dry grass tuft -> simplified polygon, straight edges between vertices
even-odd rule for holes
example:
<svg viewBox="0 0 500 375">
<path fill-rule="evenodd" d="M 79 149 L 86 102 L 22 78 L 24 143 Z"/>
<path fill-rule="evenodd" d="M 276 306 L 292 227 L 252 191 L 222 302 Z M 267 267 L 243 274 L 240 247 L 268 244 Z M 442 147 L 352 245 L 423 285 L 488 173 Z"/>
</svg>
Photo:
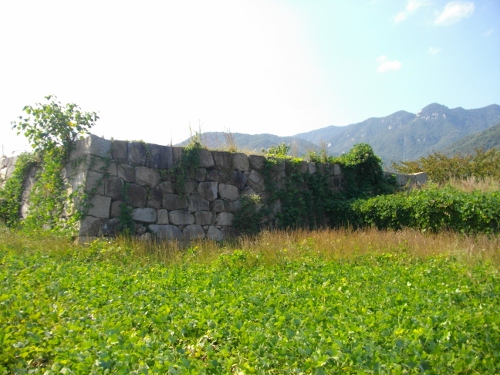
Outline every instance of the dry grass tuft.
<svg viewBox="0 0 500 375">
<path fill-rule="evenodd" d="M 451 232 L 425 233 L 409 229 L 398 231 L 381 231 L 374 229 L 357 230 L 345 229 L 302 230 L 288 231 L 265 231 L 254 237 L 241 237 L 220 243 L 208 240 L 195 241 L 188 244 L 171 241 L 145 241 L 133 238 L 122 237 L 114 239 L 100 239 L 84 244 L 77 244 L 66 239 L 46 235 L 28 236 L 0 228 L 0 249 L 14 249 L 18 251 L 48 252 L 65 257 L 84 257 L 91 260 L 114 260 L 122 262 L 159 262 L 165 264 L 181 264 L 187 262 L 211 262 L 223 255 L 231 254 L 236 250 L 245 252 L 260 264 L 279 264 L 285 261 L 298 260 L 304 257 L 316 257 L 327 260 L 350 260 L 363 255 L 379 255 L 385 253 L 403 253 L 413 257 L 424 258 L 442 255 L 456 257 L 471 265 L 487 261 L 492 263 L 500 270 L 500 237 L 483 235 L 467 236 Z"/>
<path fill-rule="evenodd" d="M 473 177 L 470 177 L 466 179 L 458 179 L 452 178 L 447 184 L 461 191 L 467 192 L 480 191 L 484 193 L 489 192 L 500 191 L 500 181 L 491 177 L 487 177 L 483 179 L 477 179 Z"/>
</svg>

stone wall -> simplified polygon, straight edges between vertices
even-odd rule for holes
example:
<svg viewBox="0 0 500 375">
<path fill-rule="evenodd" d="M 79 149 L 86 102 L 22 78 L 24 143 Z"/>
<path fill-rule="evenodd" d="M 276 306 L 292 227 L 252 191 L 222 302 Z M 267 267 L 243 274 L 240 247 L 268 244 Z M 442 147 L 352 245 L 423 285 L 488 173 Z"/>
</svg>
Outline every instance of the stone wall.
<svg viewBox="0 0 500 375">
<path fill-rule="evenodd" d="M 268 197 L 263 174 L 265 156 L 219 151 L 201 150 L 199 166 L 187 176 L 181 187 L 174 181 L 179 177 L 172 173 L 174 165 L 181 160 L 184 149 L 180 147 L 161 146 L 139 142 L 111 141 L 91 135 L 83 141 L 79 141 L 65 172 L 72 192 L 80 188 L 91 197 L 91 204 L 80 226 L 79 236 L 90 236 L 113 235 L 119 226 L 123 203 L 131 206 L 136 235 L 151 233 L 161 238 L 178 240 L 204 238 L 219 240 L 234 233 L 232 226 L 233 214 L 241 207 L 241 198 L 246 195 L 258 194 L 265 205 Z M 283 185 L 286 174 L 286 162 L 280 162 L 272 169 L 272 179 L 277 186 Z M 341 168 L 336 165 L 329 168 L 333 186 L 340 187 Z M 299 166 L 302 173 L 319 173 L 315 163 L 303 161 Z M 279 202 L 275 202 L 274 212 L 279 211 Z"/>
<path fill-rule="evenodd" d="M 123 221 L 125 206 L 133 219 L 132 230 L 139 236 L 155 236 L 164 239 L 188 240 L 202 238 L 220 240 L 235 233 L 232 226 L 234 214 L 240 207 L 242 196 L 256 194 L 260 196 L 262 204 L 268 204 L 269 194 L 264 177 L 265 156 L 200 149 L 199 165 L 185 176 L 183 183 L 179 184 L 179 176 L 175 176 L 175 167 L 182 158 L 185 148 L 123 141 L 111 141 L 91 135 L 78 142 L 63 173 L 69 193 L 78 192 L 77 197 L 85 195 L 87 200 L 74 201 L 76 206 L 85 209 L 86 214 L 80 222 L 78 234 L 82 237 L 110 236 L 115 234 Z M 342 175 L 341 166 L 302 161 L 293 167 L 295 172 L 310 174 L 320 173 L 326 175 L 332 192 L 340 188 Z M 285 179 L 291 164 L 282 160 L 273 166 L 268 175 L 277 189 L 285 187 Z M 15 158 L 0 158 L 0 183 L 11 175 L 15 164 Z M 34 173 L 26 180 L 21 215 L 25 217 L 29 208 L 28 204 L 29 190 L 34 180 Z M 400 186 L 417 179 L 406 175 L 398 175 L 397 180 Z M 280 201 L 274 201 L 271 208 L 274 215 L 281 210 Z M 424 182 L 425 176 L 418 176 L 418 183 Z M 268 222 L 273 226 L 273 216 Z"/>
<path fill-rule="evenodd" d="M 2 187 L 7 178 L 9 178 L 12 174 L 14 170 L 17 159 L 17 156 L 11 157 L 2 156 L 1 158 L 0 156 L 0 188 Z"/>
</svg>

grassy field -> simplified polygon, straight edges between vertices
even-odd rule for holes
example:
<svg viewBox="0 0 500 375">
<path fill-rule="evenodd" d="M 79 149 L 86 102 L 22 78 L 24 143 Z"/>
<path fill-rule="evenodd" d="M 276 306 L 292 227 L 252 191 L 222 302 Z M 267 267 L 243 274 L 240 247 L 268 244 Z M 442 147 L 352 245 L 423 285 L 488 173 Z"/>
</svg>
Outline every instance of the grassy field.
<svg viewBox="0 0 500 375">
<path fill-rule="evenodd" d="M 221 244 L 205 241 L 186 247 L 168 243 L 157 244 L 121 239 L 110 242 L 100 240 L 82 246 L 48 236 L 27 236 L 0 229 L 0 374 L 322 374 L 345 373 L 406 374 L 500 374 L 500 239 L 496 236 L 465 236 L 452 233 L 424 234 L 417 231 L 335 230 L 262 233 L 258 236 Z"/>
</svg>

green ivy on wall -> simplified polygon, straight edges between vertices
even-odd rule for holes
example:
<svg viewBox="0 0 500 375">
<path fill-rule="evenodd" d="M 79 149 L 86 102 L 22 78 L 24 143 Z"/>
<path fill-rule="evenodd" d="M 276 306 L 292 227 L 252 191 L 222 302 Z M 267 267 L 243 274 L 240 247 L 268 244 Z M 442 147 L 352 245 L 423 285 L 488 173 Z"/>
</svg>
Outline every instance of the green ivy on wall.
<svg viewBox="0 0 500 375">
<path fill-rule="evenodd" d="M 8 179 L 0 194 L 2 200 L 0 206 L 0 212 L 5 218 L 6 225 L 11 227 L 16 226 L 20 223 L 20 211 L 22 191 L 29 170 L 34 166 L 38 167 L 34 183 L 29 198 L 29 208 L 28 215 L 22 223 L 22 228 L 35 231 L 41 228 L 64 234 L 74 234 L 75 225 L 79 220 L 82 213 L 73 208 L 74 195 L 82 192 L 69 193 L 64 170 L 77 139 L 83 135 L 88 134 L 90 129 L 98 118 L 95 112 L 82 112 L 76 104 L 67 104 L 63 106 L 54 96 L 46 96 L 47 103 L 38 103 L 33 106 L 24 106 L 25 117 L 19 115 L 19 120 L 13 123 L 13 129 L 17 130 L 18 135 L 22 133 L 28 140 L 34 151 L 32 155 L 19 157 L 12 177 Z"/>
<path fill-rule="evenodd" d="M 0 216 L 7 227 L 14 227 L 18 225 L 21 215 L 22 196 L 24 183 L 27 176 L 31 169 L 37 165 L 37 161 L 33 154 L 23 153 L 18 156 L 15 167 L 11 177 L 6 180 L 0 192 Z"/>
</svg>

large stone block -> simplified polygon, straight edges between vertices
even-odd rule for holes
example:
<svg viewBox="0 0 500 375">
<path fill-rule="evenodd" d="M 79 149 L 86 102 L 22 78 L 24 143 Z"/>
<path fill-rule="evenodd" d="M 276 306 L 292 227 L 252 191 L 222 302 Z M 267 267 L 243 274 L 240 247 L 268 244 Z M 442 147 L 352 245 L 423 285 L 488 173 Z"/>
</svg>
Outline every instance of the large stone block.
<svg viewBox="0 0 500 375">
<path fill-rule="evenodd" d="M 242 153 L 237 153 L 233 154 L 233 169 L 239 170 L 244 172 L 249 170 L 249 162 L 248 157 L 246 154 Z"/>
<path fill-rule="evenodd" d="M 121 223 L 120 219 L 116 218 L 112 218 L 104 222 L 101 228 L 102 234 L 105 236 L 112 237 L 117 235 L 121 229 Z"/>
<path fill-rule="evenodd" d="M 308 170 L 309 174 L 312 174 L 316 173 L 317 169 L 316 163 L 314 162 L 308 162 Z"/>
<path fill-rule="evenodd" d="M 177 227 L 173 225 L 165 225 L 151 224 L 153 225 L 149 225 L 149 229 L 159 238 L 161 239 L 176 240 L 180 240 L 178 241 L 184 240 L 184 236 L 181 230 Z"/>
<path fill-rule="evenodd" d="M 216 223 L 214 224 L 221 226 L 231 226 L 234 216 L 232 213 L 226 212 L 222 212 L 218 213 L 216 219 Z"/>
<path fill-rule="evenodd" d="M 212 154 L 215 162 L 215 166 L 220 170 L 228 170 L 232 168 L 232 154 L 228 152 L 222 151 L 212 151 Z"/>
<path fill-rule="evenodd" d="M 223 182 L 223 175 L 221 172 L 221 171 L 214 169 L 207 171 L 205 179 L 208 181 L 215 182 Z"/>
<path fill-rule="evenodd" d="M 133 166 L 144 166 L 146 162 L 147 158 L 147 153 L 145 143 L 141 142 L 129 142 L 128 147 L 127 163 Z"/>
<path fill-rule="evenodd" d="M 117 167 L 117 176 L 127 182 L 135 182 L 135 168 L 127 164 L 118 164 Z"/>
<path fill-rule="evenodd" d="M 158 171 L 152 168 L 140 166 L 135 168 L 135 182 L 140 185 L 151 188 L 156 188 L 159 184 L 161 179 Z"/>
<path fill-rule="evenodd" d="M 204 168 L 198 168 L 195 173 L 195 179 L 197 182 L 201 182 L 205 181 L 206 177 L 206 169 Z"/>
<path fill-rule="evenodd" d="M 284 172 L 286 168 L 286 162 L 284 159 L 276 158 L 272 158 L 274 159 L 274 163 L 271 169 L 275 172 Z"/>
<path fill-rule="evenodd" d="M 243 172 L 236 170 L 235 170 L 231 172 L 230 182 L 239 189 L 242 190 L 246 187 L 247 182 L 247 178 Z"/>
<path fill-rule="evenodd" d="M 86 175 L 85 182 L 85 186 L 84 190 L 85 192 L 94 193 L 102 195 L 104 194 L 104 186 L 103 182 L 104 176 L 103 174 L 88 170 Z"/>
<path fill-rule="evenodd" d="M 104 158 L 99 157 L 94 155 L 88 155 L 86 162 L 84 166 L 86 165 L 89 170 L 92 170 L 96 172 L 108 174 L 113 174 L 114 171 L 116 176 L 116 168 L 113 172 L 113 170 L 111 166 L 113 164 L 110 159 Z"/>
<path fill-rule="evenodd" d="M 235 201 L 239 199 L 240 198 L 240 194 L 238 189 L 236 186 L 228 184 L 219 184 L 219 195 L 221 199 L 225 199 L 231 201 Z"/>
<path fill-rule="evenodd" d="M 308 162 L 304 160 L 303 160 L 298 163 L 298 171 L 303 174 L 307 172 L 308 172 Z"/>
<path fill-rule="evenodd" d="M 152 208 L 159 209 L 163 207 L 163 194 L 159 188 L 149 190 L 148 194 L 146 206 Z"/>
<path fill-rule="evenodd" d="M 207 238 L 208 238 L 215 241 L 222 241 L 224 238 L 224 236 L 222 232 L 214 226 L 210 226 L 207 232 Z"/>
<path fill-rule="evenodd" d="M 182 160 L 182 156 L 184 151 L 184 148 L 182 147 L 172 147 L 173 159 L 174 164 L 178 163 Z"/>
<path fill-rule="evenodd" d="M 82 237 L 94 237 L 98 236 L 101 230 L 102 223 L 101 219 L 94 217 L 91 216 L 87 216 L 80 220 L 79 227 L 79 236 Z"/>
<path fill-rule="evenodd" d="M 163 198 L 163 208 L 167 209 L 168 210 L 176 210 L 183 209 L 187 208 L 188 204 L 186 197 L 184 196 L 179 195 L 175 194 L 165 194 Z"/>
<path fill-rule="evenodd" d="M 127 197 L 129 202 L 132 207 L 137 208 L 145 207 L 147 199 L 147 190 L 143 187 L 139 185 L 135 184 L 129 184 L 128 186 Z"/>
<path fill-rule="evenodd" d="M 199 183 L 191 179 L 189 179 L 185 181 L 182 191 L 184 194 L 189 195 L 194 192 L 197 188 Z"/>
<path fill-rule="evenodd" d="M 184 228 L 183 233 L 186 240 L 190 240 L 201 239 L 205 238 L 205 233 L 201 225 L 197 225 L 195 224 L 193 225 L 188 225 Z"/>
<path fill-rule="evenodd" d="M 169 212 L 165 209 L 161 209 L 157 211 L 157 224 L 169 224 L 168 213 Z"/>
<path fill-rule="evenodd" d="M 234 212 L 238 211 L 241 207 L 242 205 L 241 200 L 238 200 L 230 202 L 229 203 L 227 211 L 230 212 Z"/>
<path fill-rule="evenodd" d="M 113 160 L 117 163 L 126 163 L 127 161 L 128 149 L 128 143 L 125 141 L 119 141 L 116 140 L 112 141 L 112 149 L 111 147 L 112 152 L 111 152 Z"/>
<path fill-rule="evenodd" d="M 101 138 L 92 134 L 89 135 L 89 136 L 83 139 L 77 141 L 74 149 L 71 154 L 71 159 L 79 158 L 85 155 L 89 154 L 104 158 L 108 158 L 111 157 L 111 141 Z"/>
<path fill-rule="evenodd" d="M 218 183 L 216 182 L 200 182 L 198 185 L 198 192 L 201 197 L 209 201 L 213 201 L 217 198 L 218 192 Z"/>
<path fill-rule="evenodd" d="M 174 192 L 174 186 L 172 182 L 170 181 L 164 181 L 160 183 L 158 187 L 164 195 L 165 194 L 173 194 Z"/>
<path fill-rule="evenodd" d="M 215 165 L 213 156 L 211 151 L 203 149 L 201 149 L 200 152 L 200 162 L 199 167 L 206 168 L 210 168 L 214 166 Z"/>
<path fill-rule="evenodd" d="M 254 195 L 256 194 L 254 190 L 250 187 L 247 186 L 241 193 L 242 196 L 249 196 Z"/>
<path fill-rule="evenodd" d="M 148 150 L 148 157 L 146 162 L 146 166 L 157 169 L 167 169 L 172 168 L 173 164 L 173 155 L 172 148 L 167 146 L 162 146 L 154 144 L 147 144 L 146 146 Z"/>
<path fill-rule="evenodd" d="M 177 210 L 173 211 L 169 211 L 169 221 L 171 224 L 178 225 L 190 225 L 195 223 L 195 219 L 193 215 L 190 213 L 184 210 Z"/>
<path fill-rule="evenodd" d="M 339 164 L 334 164 L 333 167 L 333 172 L 334 176 L 337 176 L 341 174 L 341 168 Z"/>
<path fill-rule="evenodd" d="M 428 176 L 426 172 L 421 172 L 417 173 L 411 174 L 411 179 L 415 184 L 420 185 L 426 184 L 428 180 Z"/>
<path fill-rule="evenodd" d="M 261 192 L 265 189 L 264 179 L 254 170 L 252 170 L 248 177 L 247 183 L 254 191 L 258 193 Z"/>
<path fill-rule="evenodd" d="M 264 156 L 256 155 L 249 155 L 248 158 L 251 169 L 255 169 L 260 170 L 264 167 L 264 162 L 265 164 L 266 159 Z"/>
<path fill-rule="evenodd" d="M 92 197 L 90 202 L 91 206 L 88 211 L 86 215 L 92 216 L 98 218 L 108 219 L 110 216 L 111 198 L 100 195 L 96 195 Z"/>
<path fill-rule="evenodd" d="M 104 195 L 109 197 L 113 199 L 114 200 L 118 200 L 123 199 L 123 180 L 117 177 L 110 177 L 104 179 Z"/>
<path fill-rule="evenodd" d="M 214 224 L 215 220 L 215 213 L 210 211 L 199 211 L 194 214 L 195 216 L 195 224 L 202 225 L 210 225 Z"/>
<path fill-rule="evenodd" d="M 132 220 L 147 223 L 155 223 L 157 220 L 157 213 L 155 209 L 151 208 L 137 208 L 132 211 Z"/>
<path fill-rule="evenodd" d="M 221 199 L 217 199 L 211 203 L 212 211 L 215 212 L 224 212 L 228 210 L 228 203 Z"/>
<path fill-rule="evenodd" d="M 209 201 L 201 197 L 196 195 L 193 195 L 188 198 L 188 211 L 190 212 L 205 211 L 209 210 Z"/>
<path fill-rule="evenodd" d="M 111 218 L 115 218 L 120 216 L 122 209 L 122 205 L 124 202 L 119 200 L 117 201 L 112 201 L 111 205 L 110 216 Z"/>
</svg>

